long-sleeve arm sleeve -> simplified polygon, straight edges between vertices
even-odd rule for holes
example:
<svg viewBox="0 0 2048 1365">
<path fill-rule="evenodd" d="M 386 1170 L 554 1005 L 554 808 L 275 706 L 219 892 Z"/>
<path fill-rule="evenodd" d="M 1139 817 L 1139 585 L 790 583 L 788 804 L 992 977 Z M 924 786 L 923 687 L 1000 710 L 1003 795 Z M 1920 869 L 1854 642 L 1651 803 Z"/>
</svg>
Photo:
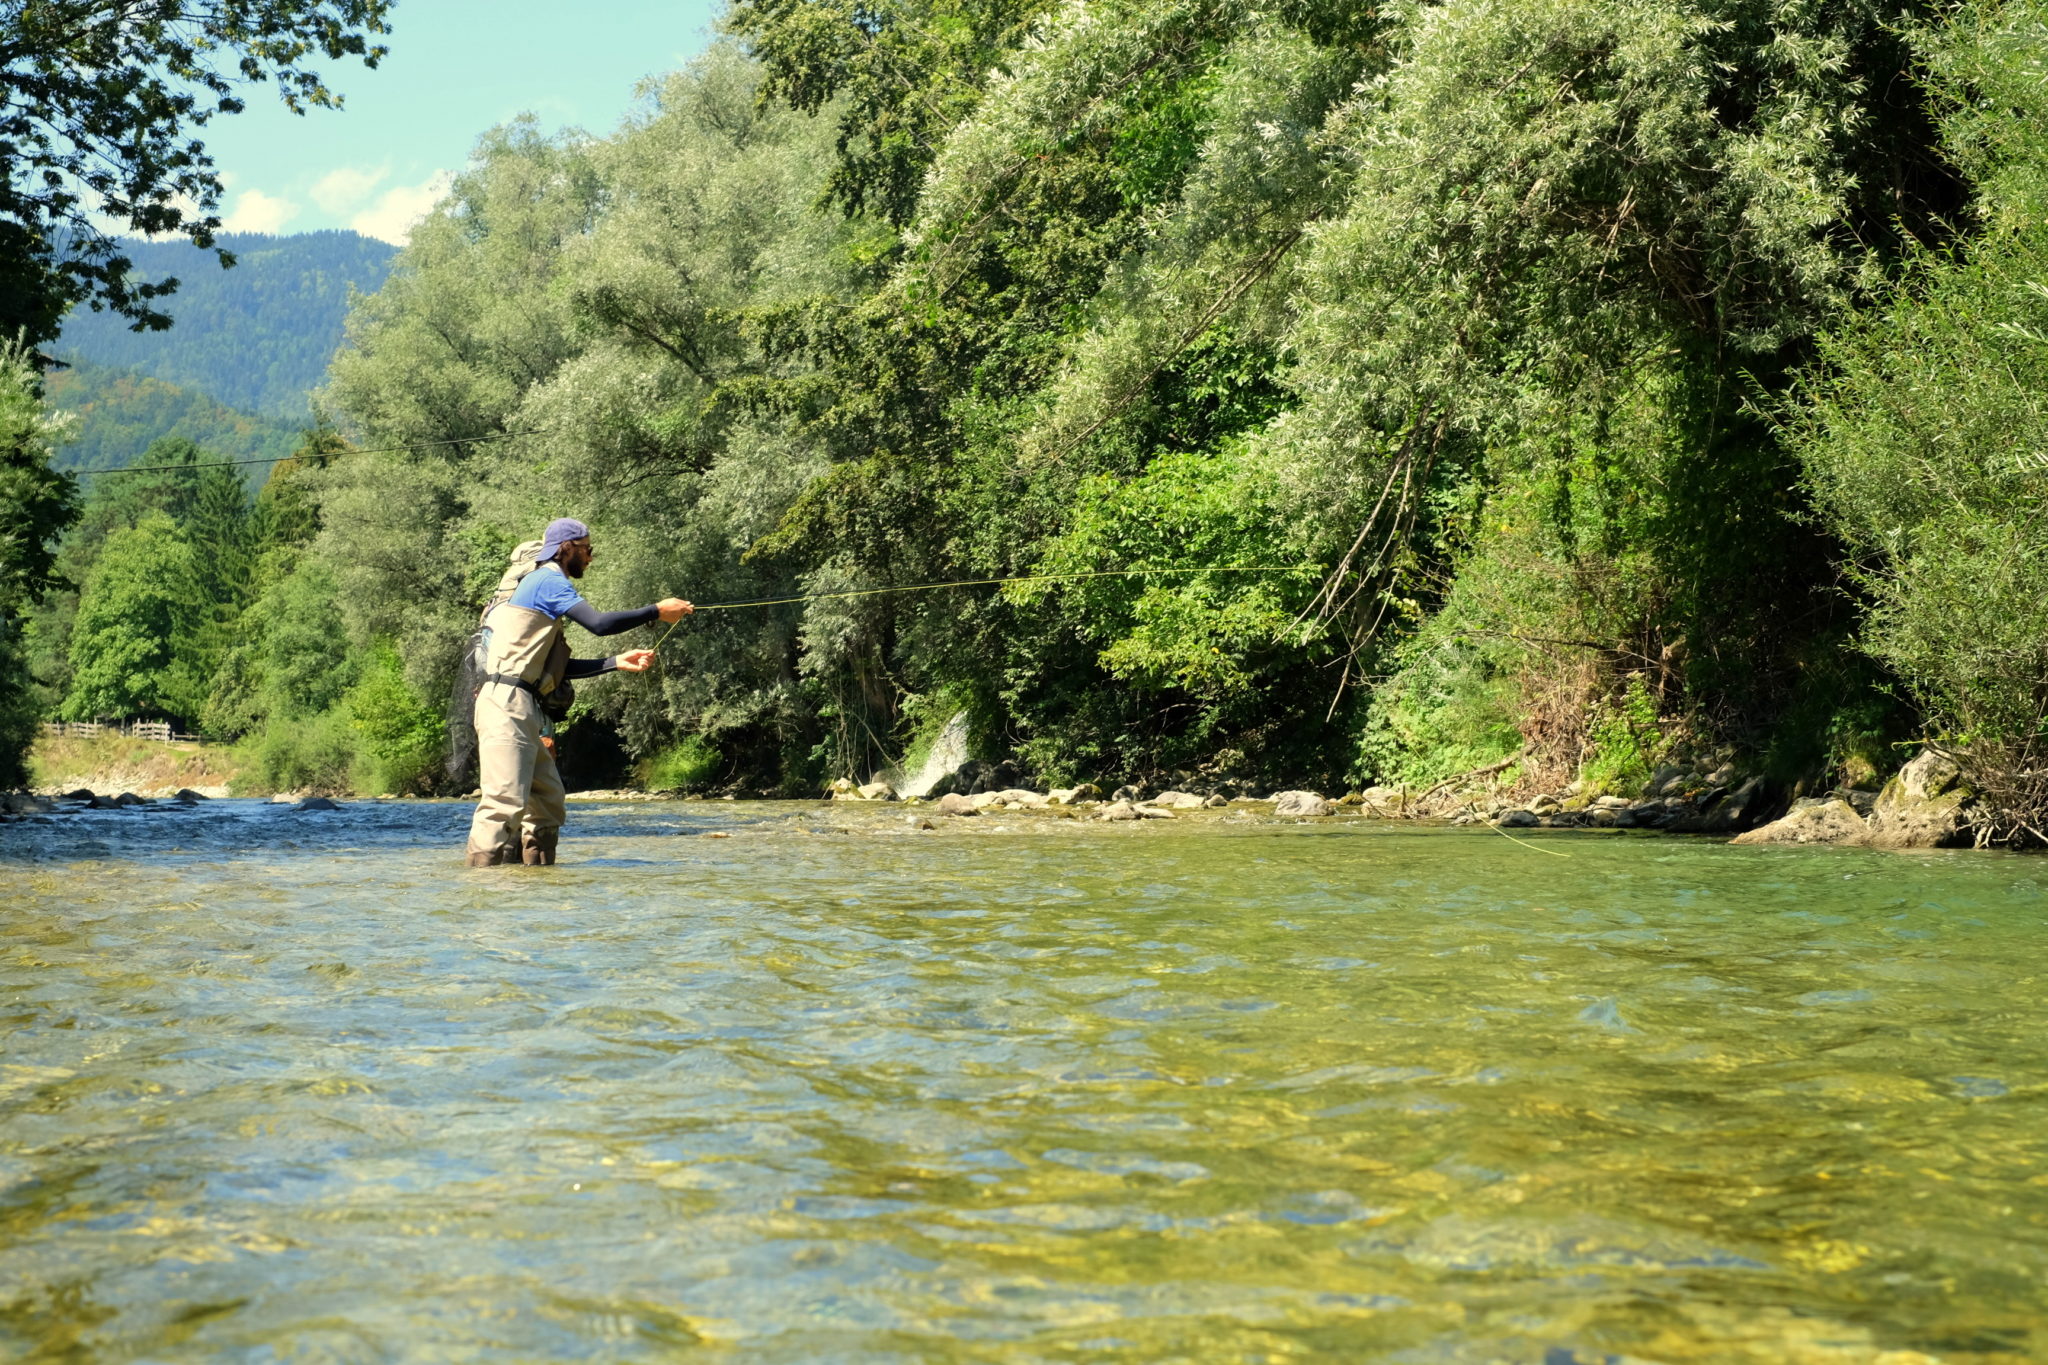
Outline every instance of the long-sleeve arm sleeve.
<svg viewBox="0 0 2048 1365">
<path fill-rule="evenodd" d="M 612 656 L 601 659 L 570 659 L 565 667 L 564 676 L 570 679 L 590 677 L 613 671 L 617 669 L 617 658 Z"/>
<path fill-rule="evenodd" d="M 608 636 L 654 622 L 659 616 L 658 606 L 650 605 L 642 608 L 611 612 L 599 612 L 580 599 L 563 614 L 591 633 L 600 636 Z M 572 671 L 569 676 L 580 676 Z"/>
</svg>

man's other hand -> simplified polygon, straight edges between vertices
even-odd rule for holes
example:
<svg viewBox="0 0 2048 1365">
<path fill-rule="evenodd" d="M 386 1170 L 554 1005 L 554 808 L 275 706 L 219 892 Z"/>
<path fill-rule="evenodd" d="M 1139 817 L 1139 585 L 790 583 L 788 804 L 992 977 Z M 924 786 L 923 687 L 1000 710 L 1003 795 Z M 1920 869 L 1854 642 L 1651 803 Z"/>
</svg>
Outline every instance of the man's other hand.
<svg viewBox="0 0 2048 1365">
<path fill-rule="evenodd" d="M 617 667 L 619 671 L 636 673 L 646 671 L 654 661 L 655 653 L 653 649 L 642 648 L 626 651 L 617 656 Z"/>
<path fill-rule="evenodd" d="M 660 620 L 666 623 L 672 624 L 692 613 L 694 609 L 691 603 L 682 599 L 671 597 L 656 603 Z"/>
</svg>

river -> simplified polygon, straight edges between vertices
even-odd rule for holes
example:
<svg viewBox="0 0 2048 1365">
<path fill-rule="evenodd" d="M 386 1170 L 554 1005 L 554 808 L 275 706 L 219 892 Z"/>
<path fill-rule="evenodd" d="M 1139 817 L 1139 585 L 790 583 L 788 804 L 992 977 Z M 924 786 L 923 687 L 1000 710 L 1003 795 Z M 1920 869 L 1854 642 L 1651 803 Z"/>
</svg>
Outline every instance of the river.
<svg viewBox="0 0 2048 1365">
<path fill-rule="evenodd" d="M 2009 855 L 1758 848 L 1629 832 L 1493 833 L 1342 820 L 1303 824 L 1207 817 L 1127 826 L 990 815 L 919 831 L 899 807 L 708 803 L 575 805 L 557 869 L 463 869 L 464 805 L 378 801 L 323 813 L 218 801 L 0 825 L 9 896 L 0 943 L 0 1356 L 56 1360 L 651 1360 L 929 1362 L 1372 1360 L 1576 1365 L 1629 1361 L 1910 1362 L 2048 1359 L 2048 994 L 2041 985 L 2048 863 Z"/>
</svg>

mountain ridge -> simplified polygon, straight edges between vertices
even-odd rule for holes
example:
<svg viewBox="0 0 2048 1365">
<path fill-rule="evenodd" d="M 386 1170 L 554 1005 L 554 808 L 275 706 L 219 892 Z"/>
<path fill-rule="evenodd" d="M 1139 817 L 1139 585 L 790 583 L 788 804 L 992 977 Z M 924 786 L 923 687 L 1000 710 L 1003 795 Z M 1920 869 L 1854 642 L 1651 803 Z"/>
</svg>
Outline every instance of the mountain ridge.
<svg viewBox="0 0 2048 1365">
<path fill-rule="evenodd" d="M 212 254 L 180 241 L 121 240 L 136 274 L 153 279 L 178 278 L 180 288 L 165 301 L 174 326 L 161 332 L 136 332 L 117 314 L 73 311 L 49 353 L 68 364 L 132 372 L 206 397 L 226 408 L 295 427 L 312 419 L 308 393 L 323 381 L 328 361 L 342 342 L 350 297 L 380 288 L 399 248 L 342 228 L 285 235 L 224 233 L 216 241 L 237 258 L 233 268 L 221 269 Z"/>
</svg>

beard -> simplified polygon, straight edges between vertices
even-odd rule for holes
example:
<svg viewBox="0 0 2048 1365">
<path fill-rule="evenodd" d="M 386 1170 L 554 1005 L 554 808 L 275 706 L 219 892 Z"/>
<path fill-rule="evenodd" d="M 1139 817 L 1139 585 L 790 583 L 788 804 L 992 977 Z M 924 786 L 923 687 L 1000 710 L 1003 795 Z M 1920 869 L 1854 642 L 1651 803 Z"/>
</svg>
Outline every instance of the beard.
<svg viewBox="0 0 2048 1365">
<path fill-rule="evenodd" d="M 585 557 L 578 555 L 562 560 L 560 566 L 569 577 L 579 579 L 583 577 L 589 561 Z"/>
</svg>

